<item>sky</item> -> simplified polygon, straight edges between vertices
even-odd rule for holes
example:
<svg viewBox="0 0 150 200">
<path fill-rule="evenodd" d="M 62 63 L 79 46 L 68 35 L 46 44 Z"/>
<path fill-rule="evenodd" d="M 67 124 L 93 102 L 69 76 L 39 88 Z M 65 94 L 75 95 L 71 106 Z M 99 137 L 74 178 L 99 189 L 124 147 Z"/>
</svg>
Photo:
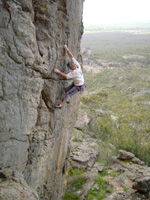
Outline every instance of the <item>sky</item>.
<svg viewBox="0 0 150 200">
<path fill-rule="evenodd" d="M 94 25 L 105 24 L 111 24 L 124 23 L 143 22 L 150 22 L 150 0 L 85 0 L 84 3 L 83 16 L 83 20 L 84 26 Z"/>
</svg>

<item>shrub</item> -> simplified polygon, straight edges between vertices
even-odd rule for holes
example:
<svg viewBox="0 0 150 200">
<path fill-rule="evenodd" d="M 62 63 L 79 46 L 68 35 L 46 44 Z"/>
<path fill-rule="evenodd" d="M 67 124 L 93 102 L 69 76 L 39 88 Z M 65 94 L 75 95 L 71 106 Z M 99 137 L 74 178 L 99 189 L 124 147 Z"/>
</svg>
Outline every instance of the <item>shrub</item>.
<svg viewBox="0 0 150 200">
<path fill-rule="evenodd" d="M 83 174 L 86 170 L 87 169 L 80 169 L 72 168 L 73 167 L 69 168 L 68 173 L 68 177 L 70 177 Z"/>
<path fill-rule="evenodd" d="M 71 186 L 77 188 L 77 189 L 81 188 L 82 185 L 86 182 L 86 178 L 82 176 L 81 177 L 77 177 L 71 184 Z"/>
<path fill-rule="evenodd" d="M 63 198 L 63 200 L 79 200 L 80 199 L 78 195 L 73 194 L 66 192 L 65 193 L 65 194 Z"/>
</svg>

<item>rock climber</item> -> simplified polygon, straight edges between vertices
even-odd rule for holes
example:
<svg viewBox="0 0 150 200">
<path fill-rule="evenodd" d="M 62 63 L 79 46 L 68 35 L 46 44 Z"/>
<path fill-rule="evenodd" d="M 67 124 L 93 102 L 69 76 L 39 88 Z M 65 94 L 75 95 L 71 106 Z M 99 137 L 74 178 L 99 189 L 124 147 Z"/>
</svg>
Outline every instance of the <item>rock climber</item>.
<svg viewBox="0 0 150 200">
<path fill-rule="evenodd" d="M 80 64 L 78 63 L 72 54 L 69 50 L 67 46 L 68 45 L 64 45 L 64 47 L 66 50 L 68 54 L 71 59 L 71 62 L 68 63 L 67 66 L 71 71 L 70 73 L 66 74 L 63 73 L 57 69 L 54 69 L 54 72 L 60 75 L 65 79 L 73 79 L 73 81 L 71 85 L 69 85 L 66 89 L 65 87 L 66 96 L 64 100 L 59 104 L 55 105 L 55 108 L 57 108 L 61 109 L 62 107 L 66 102 L 69 103 L 70 98 L 78 92 L 80 91 L 80 92 L 84 90 L 84 79 L 83 72 L 82 72 Z"/>
</svg>

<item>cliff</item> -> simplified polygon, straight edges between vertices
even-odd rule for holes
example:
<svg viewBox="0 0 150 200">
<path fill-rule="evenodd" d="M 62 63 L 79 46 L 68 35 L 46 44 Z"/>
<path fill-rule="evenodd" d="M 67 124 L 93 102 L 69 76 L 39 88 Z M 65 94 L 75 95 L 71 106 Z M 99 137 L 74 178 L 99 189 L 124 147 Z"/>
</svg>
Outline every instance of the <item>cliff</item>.
<svg viewBox="0 0 150 200">
<path fill-rule="evenodd" d="M 59 69 L 63 72 L 67 74 L 66 63 L 70 60 L 62 46 L 66 43 L 76 59 L 82 63 L 80 52 L 80 42 L 83 31 L 82 18 L 83 0 L 74 0 L 76 1 L 67 0 L 0 0 L 0 66 L 0 109 L 1 113 L 0 118 L 0 199 L 4 200 L 11 199 L 29 199 L 56 200 L 62 199 L 64 188 L 66 175 L 68 155 L 69 153 L 68 144 L 75 121 L 80 97 L 80 93 L 72 98 L 71 103 L 66 105 L 60 110 L 54 110 L 53 105 L 60 102 L 64 97 L 63 88 L 69 84 L 69 81 L 63 80 L 53 72 L 54 67 Z"/>
</svg>

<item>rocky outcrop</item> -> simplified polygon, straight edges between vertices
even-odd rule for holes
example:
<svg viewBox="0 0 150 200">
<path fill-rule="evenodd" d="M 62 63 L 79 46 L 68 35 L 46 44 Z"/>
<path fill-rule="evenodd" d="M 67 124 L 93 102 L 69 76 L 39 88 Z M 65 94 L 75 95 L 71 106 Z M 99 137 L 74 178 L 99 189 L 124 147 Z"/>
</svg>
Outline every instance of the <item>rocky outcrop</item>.
<svg viewBox="0 0 150 200">
<path fill-rule="evenodd" d="M 131 153 L 123 150 L 119 150 L 119 155 L 118 153 L 117 159 L 124 160 L 131 160 L 135 157 L 134 154 Z"/>
<path fill-rule="evenodd" d="M 134 154 L 131 153 L 123 150 L 119 150 L 119 153 L 117 157 L 112 157 L 109 173 L 106 177 L 105 175 L 105 180 L 109 181 L 109 183 L 113 186 L 114 190 L 114 192 L 105 199 L 108 200 L 121 200 L 128 199 L 135 200 L 142 199 L 144 200 L 149 199 L 149 193 L 148 195 L 149 189 L 149 183 L 150 169 L 148 166 L 144 165 L 144 162 L 143 162 L 138 159 L 139 163 L 135 162 L 135 158 L 137 159 Z M 113 173 L 115 172 L 115 176 L 110 178 L 109 174 Z"/>
<path fill-rule="evenodd" d="M 127 160 L 140 165 L 144 165 L 144 162 L 139 159 L 136 157 L 135 156 L 133 153 L 123 150 L 119 150 L 119 155 L 118 153 L 117 159 L 122 160 Z"/>
<path fill-rule="evenodd" d="M 76 118 L 76 112 L 80 95 L 75 96 L 70 104 L 65 106 L 60 110 L 54 110 L 53 105 L 61 101 L 64 97 L 63 88 L 70 82 L 62 80 L 58 75 L 53 73 L 53 69 L 57 68 L 66 73 L 68 69 L 64 68 L 69 60 L 62 45 L 67 44 L 76 58 L 81 62 L 80 49 L 80 42 L 83 30 L 82 21 L 82 17 L 83 1 L 55 0 L 0 0 L 0 66 L 0 108 L 1 112 L 0 121 L 0 170 L 5 171 L 6 176 L 7 182 L 9 186 L 7 189 L 7 195 L 11 199 L 54 199 L 62 199 L 65 178 L 66 174 L 68 151 L 68 142 L 70 138 L 71 131 Z M 31 195 L 33 190 L 36 195 L 32 198 L 30 198 L 26 195 L 19 196 L 19 193 L 13 196 L 11 192 L 14 186 L 21 192 L 25 186 Z M 4 188 L 6 183 L 1 178 L 0 191 L 0 197 L 2 200 L 7 199 Z M 16 172 L 27 183 L 26 186 L 17 182 L 13 184 Z"/>
<path fill-rule="evenodd" d="M 74 152 L 73 150 L 70 154 L 70 158 L 69 160 L 70 164 L 73 168 L 84 169 L 90 168 L 93 167 L 93 166 L 97 160 L 99 155 L 99 150 L 95 146 L 99 144 L 95 143 L 94 146 L 89 145 L 89 141 L 81 140 L 77 140 L 77 143 L 75 138 L 73 143 L 72 141 L 71 144 L 71 148 L 77 150 Z"/>
<path fill-rule="evenodd" d="M 106 165 L 97 161 L 96 155 L 92 165 L 88 165 L 92 156 L 94 151 L 98 154 L 100 159 L 103 155 L 102 154 L 102 148 L 99 149 L 100 144 L 102 141 L 93 138 L 79 131 L 80 132 L 75 132 L 71 142 L 71 153 L 69 159 L 70 169 L 69 167 L 68 172 L 78 169 L 78 170 L 83 173 L 79 174 L 75 171 L 74 174 L 68 176 L 67 181 L 68 182 L 66 190 L 68 194 L 75 195 L 81 200 L 90 199 L 89 193 L 92 191 L 92 193 L 97 200 L 99 194 L 103 195 L 105 191 L 106 193 L 102 199 L 109 200 L 123 200 L 127 199 L 132 200 L 146 200 L 150 198 L 149 194 L 150 188 L 150 168 L 137 158 L 132 153 L 122 150 L 121 149 L 116 157 L 112 156 L 110 163 Z M 107 192 L 107 186 L 102 192 L 101 190 L 105 182 L 108 187 L 114 188 L 110 191 Z M 74 183 L 78 182 L 81 178 L 84 180 L 83 184 L 80 180 L 80 187 Z M 101 183 L 97 182 L 99 175 L 101 178 Z M 138 162 L 135 162 L 136 158 Z"/>
<path fill-rule="evenodd" d="M 75 174 L 72 176 L 68 176 L 67 179 L 67 185 L 66 189 L 67 193 L 69 193 L 73 195 L 77 195 L 78 199 L 88 199 L 87 197 L 88 191 L 92 188 L 95 183 L 95 180 L 98 176 L 98 172 L 101 172 L 104 168 L 104 164 L 96 162 L 100 153 L 100 151 L 98 147 L 99 141 L 98 139 L 91 138 L 91 137 L 85 134 L 84 134 L 80 131 L 75 131 L 75 129 L 71 140 L 70 145 L 71 152 L 69 158 L 69 163 L 68 170 L 73 169 L 81 171 L 83 170 L 83 173 L 78 175 L 79 174 Z M 79 182 L 81 178 L 85 182 L 78 183 L 78 180 Z M 74 198 L 72 197 L 71 196 L 70 200 Z"/>
</svg>

